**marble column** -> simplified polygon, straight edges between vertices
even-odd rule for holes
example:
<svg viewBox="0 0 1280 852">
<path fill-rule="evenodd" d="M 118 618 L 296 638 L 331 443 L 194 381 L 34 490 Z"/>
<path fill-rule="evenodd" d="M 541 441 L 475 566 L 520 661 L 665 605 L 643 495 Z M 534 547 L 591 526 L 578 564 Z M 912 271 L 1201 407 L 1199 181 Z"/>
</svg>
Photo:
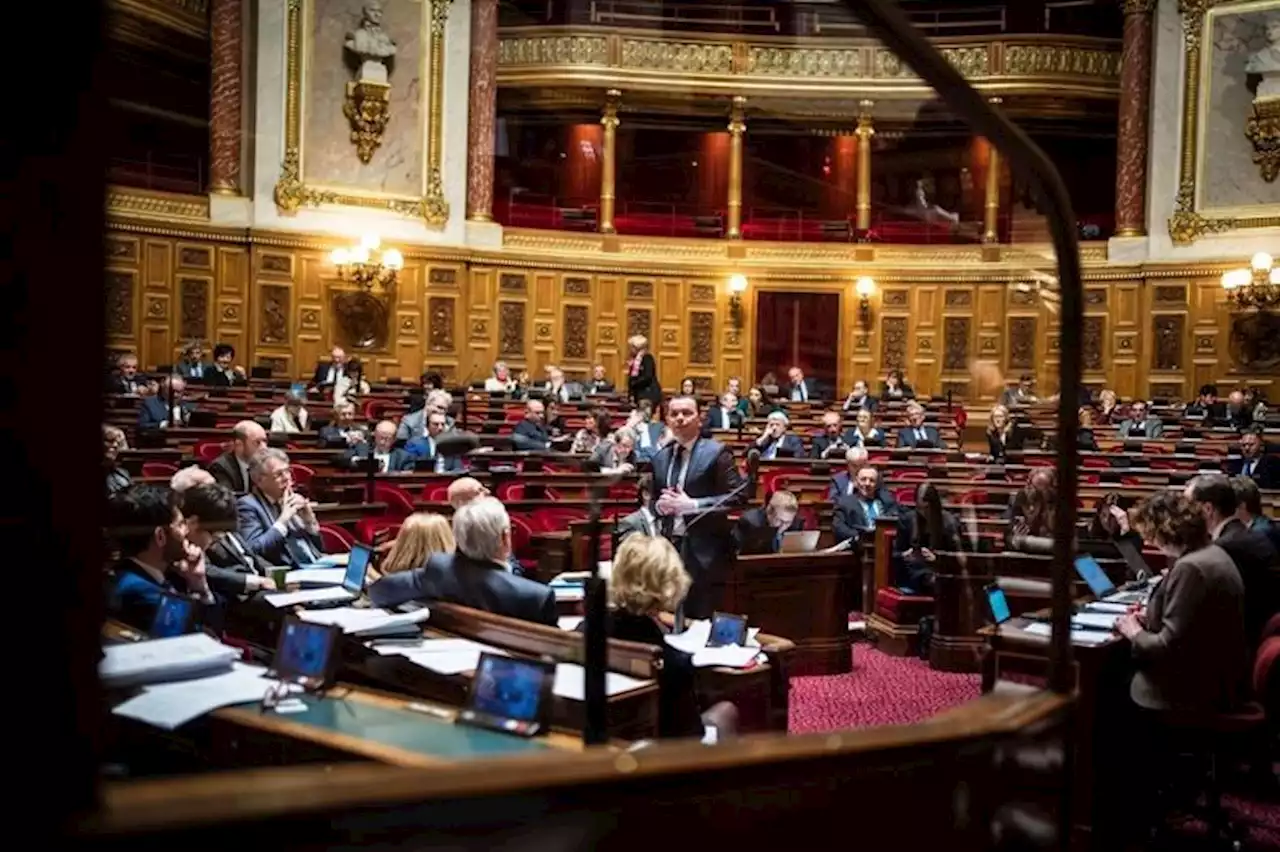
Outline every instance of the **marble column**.
<svg viewBox="0 0 1280 852">
<path fill-rule="evenodd" d="M 1000 153 L 997 147 L 988 141 L 988 159 L 985 188 L 984 209 L 984 227 L 981 241 L 985 244 L 994 244 L 999 242 L 998 224 L 1000 204 L 1000 176 L 1001 164 Z M 989 100 L 994 105 L 1002 104 L 1002 98 L 994 97 Z"/>
<path fill-rule="evenodd" d="M 492 220 L 495 144 L 496 90 L 496 69 L 498 50 L 498 0 L 472 0 L 468 142 L 467 217 L 470 221 L 487 222 Z"/>
<path fill-rule="evenodd" d="M 1147 234 L 1146 212 L 1148 125 L 1150 105 L 1153 13 L 1156 0 L 1123 0 L 1124 22 L 1117 145 L 1116 184 L 1116 237 L 1139 237 Z"/>
<path fill-rule="evenodd" d="M 726 212 L 726 238 L 731 239 L 741 239 L 743 156 L 743 138 L 746 129 L 745 120 L 745 112 L 746 98 L 739 96 L 734 96 L 732 103 L 728 129 L 730 136 L 729 167 Z"/>
<path fill-rule="evenodd" d="M 621 91 L 614 89 L 606 91 L 606 102 L 601 121 L 603 128 L 603 135 L 601 161 L 601 180 L 599 232 L 605 234 L 617 233 L 614 223 L 616 192 L 615 166 L 616 160 L 616 130 L 619 125 L 618 110 L 620 105 Z"/>
<path fill-rule="evenodd" d="M 864 238 L 871 226 L 871 140 L 875 133 L 871 111 L 875 103 L 869 100 L 864 100 L 859 102 L 859 111 L 856 135 L 858 140 L 857 159 L 856 212 L 856 233 L 859 239 Z"/>
<path fill-rule="evenodd" d="M 224 195 L 238 195 L 242 192 L 243 84 L 243 0 L 211 0 L 210 11 L 211 64 L 210 69 L 210 150 L 209 191 Z"/>
</svg>

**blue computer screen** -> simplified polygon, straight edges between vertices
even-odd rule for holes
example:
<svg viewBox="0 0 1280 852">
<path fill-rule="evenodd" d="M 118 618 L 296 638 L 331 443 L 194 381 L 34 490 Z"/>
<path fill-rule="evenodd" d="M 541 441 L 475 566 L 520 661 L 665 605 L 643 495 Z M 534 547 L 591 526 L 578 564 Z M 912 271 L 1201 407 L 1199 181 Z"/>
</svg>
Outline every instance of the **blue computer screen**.
<svg viewBox="0 0 1280 852">
<path fill-rule="evenodd" d="M 1011 615 L 1007 599 L 1003 589 L 996 587 L 987 590 L 987 597 L 993 620 L 997 625 L 1009 620 Z"/>
<path fill-rule="evenodd" d="M 488 655 L 483 655 L 474 677 L 471 699 L 471 710 L 500 718 L 524 721 L 537 721 L 546 671 L 542 666 L 525 661 Z"/>
<path fill-rule="evenodd" d="M 181 635 L 188 631 L 191 620 L 193 602 L 185 599 L 170 595 L 163 595 L 158 604 L 150 633 L 153 638 L 166 638 Z"/>
<path fill-rule="evenodd" d="M 322 680 L 327 672 L 333 632 L 324 626 L 289 619 L 285 624 L 275 663 L 276 670 L 284 677 L 292 677 L 311 680 Z"/>
<path fill-rule="evenodd" d="M 1074 566 L 1078 574 L 1086 583 L 1095 597 L 1102 597 L 1114 590 L 1114 585 L 1093 556 L 1083 554 L 1076 557 L 1074 561 Z"/>
<path fill-rule="evenodd" d="M 363 587 L 367 569 L 371 556 L 371 550 L 367 547 L 360 545 L 354 545 L 351 550 L 348 559 L 347 571 L 344 577 L 343 585 L 349 592 L 358 593 Z"/>
</svg>

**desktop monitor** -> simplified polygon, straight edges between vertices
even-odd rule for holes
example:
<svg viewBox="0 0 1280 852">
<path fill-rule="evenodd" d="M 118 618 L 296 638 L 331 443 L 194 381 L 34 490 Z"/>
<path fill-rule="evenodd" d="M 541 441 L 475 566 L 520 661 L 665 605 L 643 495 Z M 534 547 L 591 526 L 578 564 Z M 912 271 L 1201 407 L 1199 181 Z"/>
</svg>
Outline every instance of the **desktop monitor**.
<svg viewBox="0 0 1280 852">
<path fill-rule="evenodd" d="M 472 679 L 467 702 L 457 718 L 462 723 L 525 736 L 533 736 L 545 730 L 550 707 L 555 675 L 555 663 L 482 653 Z"/>
<path fill-rule="evenodd" d="M 341 631 L 337 626 L 319 624 L 305 621 L 295 616 L 288 616 L 282 626 L 272 667 L 273 675 L 283 681 L 300 683 L 309 688 L 318 688 L 326 685 L 332 681 L 337 661 L 335 651 Z"/>
</svg>

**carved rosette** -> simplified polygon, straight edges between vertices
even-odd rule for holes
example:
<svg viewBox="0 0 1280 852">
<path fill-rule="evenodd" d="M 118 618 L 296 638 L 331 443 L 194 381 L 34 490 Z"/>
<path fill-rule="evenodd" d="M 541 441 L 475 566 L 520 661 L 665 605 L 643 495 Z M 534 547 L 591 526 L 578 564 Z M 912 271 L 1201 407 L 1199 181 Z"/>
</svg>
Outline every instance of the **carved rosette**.
<svg viewBox="0 0 1280 852">
<path fill-rule="evenodd" d="M 1270 183 L 1275 181 L 1280 171 L 1280 97 L 1253 101 L 1253 114 L 1246 122 L 1245 134 L 1254 148 L 1253 161 L 1258 165 L 1264 181 Z"/>
<path fill-rule="evenodd" d="M 381 144 L 390 116 L 390 84 L 361 80 L 347 83 L 343 111 L 351 126 L 350 141 L 356 146 L 358 159 L 366 165 L 371 161 L 374 152 Z"/>
</svg>

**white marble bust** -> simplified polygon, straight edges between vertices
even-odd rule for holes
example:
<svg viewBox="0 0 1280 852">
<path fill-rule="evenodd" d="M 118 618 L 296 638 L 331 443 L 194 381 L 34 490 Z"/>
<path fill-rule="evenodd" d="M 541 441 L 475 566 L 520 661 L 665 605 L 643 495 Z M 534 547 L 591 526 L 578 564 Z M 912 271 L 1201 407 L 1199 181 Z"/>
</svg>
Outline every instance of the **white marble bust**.
<svg viewBox="0 0 1280 852">
<path fill-rule="evenodd" d="M 363 81 L 386 83 L 388 78 L 387 60 L 396 54 L 396 45 L 381 27 L 383 12 L 381 3 L 376 0 L 368 0 L 363 7 L 360 27 L 348 35 L 344 46 L 362 60 L 358 79 Z"/>
<path fill-rule="evenodd" d="M 1245 67 L 1247 73 L 1261 75 L 1262 79 L 1255 94 L 1255 99 L 1280 97 L 1280 13 L 1270 13 L 1266 20 L 1265 29 L 1268 45 L 1249 55 Z"/>
</svg>

